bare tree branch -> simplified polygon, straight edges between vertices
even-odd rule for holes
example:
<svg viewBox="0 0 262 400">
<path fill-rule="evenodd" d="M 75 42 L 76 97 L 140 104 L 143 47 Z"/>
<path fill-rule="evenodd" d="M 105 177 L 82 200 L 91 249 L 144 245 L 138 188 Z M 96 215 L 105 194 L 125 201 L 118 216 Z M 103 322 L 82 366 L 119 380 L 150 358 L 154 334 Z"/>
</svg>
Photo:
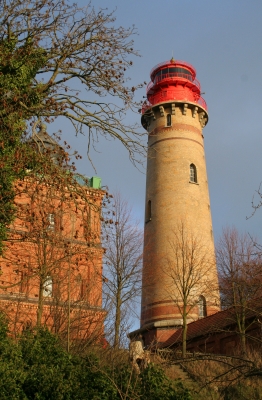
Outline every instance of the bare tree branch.
<svg viewBox="0 0 262 400">
<path fill-rule="evenodd" d="M 119 348 L 120 344 L 121 330 L 130 316 L 130 311 L 135 312 L 134 302 L 139 296 L 141 289 L 142 255 L 142 233 L 137 222 L 133 221 L 131 209 L 126 201 L 122 199 L 118 192 L 114 197 L 114 204 L 111 229 L 105 230 L 105 245 L 106 249 L 105 258 L 105 271 L 104 269 L 105 281 L 104 286 L 106 295 L 111 303 L 114 323 L 114 346 Z M 123 329 L 125 335 L 127 331 Z"/>
<path fill-rule="evenodd" d="M 115 19 L 114 14 L 103 10 L 95 11 L 90 4 L 83 8 L 78 7 L 76 3 L 58 0 L 51 1 L 47 0 L 3 0 L 0 4 L 0 19 L 1 23 L 0 48 L 9 43 L 10 51 L 1 53 L 1 73 L 11 75 L 18 72 L 22 75 L 29 58 L 36 59 L 30 66 L 31 82 L 26 91 L 20 92 L 15 86 L 6 88 L 2 87 L 1 96 L 8 95 L 9 103 L 13 102 L 27 120 L 36 117 L 44 117 L 46 122 L 51 122 L 58 117 L 63 117 L 70 121 L 76 134 L 83 133 L 92 138 L 98 134 L 120 140 L 127 150 L 132 161 L 139 161 L 144 149 L 141 140 L 144 134 L 139 131 L 136 126 L 129 126 L 124 122 L 127 110 L 136 111 L 139 105 L 134 101 L 134 93 L 141 85 L 128 87 L 126 73 L 133 63 L 132 59 L 139 54 L 133 49 L 132 37 L 137 30 L 133 27 L 127 29 L 114 26 Z M 0 118 L 11 111 L 5 106 L 0 111 Z"/>
</svg>

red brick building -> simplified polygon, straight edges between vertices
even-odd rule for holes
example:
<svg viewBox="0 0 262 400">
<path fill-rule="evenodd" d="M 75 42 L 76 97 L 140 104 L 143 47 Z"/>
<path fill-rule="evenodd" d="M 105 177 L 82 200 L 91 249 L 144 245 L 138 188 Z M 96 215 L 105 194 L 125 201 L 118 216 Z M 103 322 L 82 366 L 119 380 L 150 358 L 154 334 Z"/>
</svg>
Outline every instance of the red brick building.
<svg viewBox="0 0 262 400">
<path fill-rule="evenodd" d="M 193 353 L 207 353 L 227 355 L 238 355 L 241 351 L 241 336 L 237 324 L 236 312 L 240 313 L 242 311 L 235 308 L 231 308 L 226 310 L 218 312 L 209 316 L 190 323 L 187 326 L 187 351 Z M 245 311 L 245 327 L 246 325 L 245 339 L 247 350 L 261 349 L 262 343 L 262 330 L 261 307 L 258 300 L 255 306 L 250 308 Z M 174 351 L 182 349 L 182 329 L 180 328 L 165 342 L 161 344 L 161 347 L 166 348 L 172 348 Z"/>
<path fill-rule="evenodd" d="M 95 340 L 103 334 L 103 323 L 105 312 L 102 308 L 102 258 L 103 250 L 101 244 L 101 205 L 105 193 L 100 188 L 101 178 L 84 179 L 78 175 L 68 184 L 63 183 L 62 177 L 54 176 L 50 167 L 50 175 L 33 175 L 29 170 L 25 179 L 15 183 L 15 194 L 16 217 L 10 228 L 5 251 L 0 260 L 1 273 L 0 278 L 0 307 L 8 316 L 13 334 L 19 333 L 26 325 L 46 325 L 54 332 L 58 333 L 62 336 L 75 339 L 94 338 Z"/>
</svg>

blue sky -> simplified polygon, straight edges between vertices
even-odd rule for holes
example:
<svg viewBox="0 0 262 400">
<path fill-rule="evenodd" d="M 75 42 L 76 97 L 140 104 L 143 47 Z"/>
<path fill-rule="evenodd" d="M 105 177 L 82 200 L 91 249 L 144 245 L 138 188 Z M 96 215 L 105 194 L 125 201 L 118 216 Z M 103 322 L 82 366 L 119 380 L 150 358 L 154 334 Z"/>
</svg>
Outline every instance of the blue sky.
<svg viewBox="0 0 262 400">
<path fill-rule="evenodd" d="M 195 67 L 209 111 L 209 122 L 204 131 L 206 156 L 214 234 L 217 241 L 224 226 L 234 225 L 241 231 L 246 231 L 259 237 L 262 243 L 261 223 L 262 217 L 262 207 L 251 219 L 245 219 L 252 214 L 251 200 L 262 179 L 262 43 L 262 2 L 258 0 L 222 0 L 218 1 L 204 0 L 164 0 L 160 1 L 152 0 L 97 0 L 92 3 L 97 8 L 106 8 L 110 11 L 115 10 L 116 24 L 128 27 L 134 24 L 139 34 L 134 37 L 135 45 L 141 56 L 137 58 L 128 73 L 132 84 L 149 80 L 149 72 L 154 65 L 171 58 L 173 52 L 175 58 L 189 62 Z M 118 189 L 129 201 L 133 208 L 135 216 L 142 221 L 144 216 L 145 172 L 140 172 L 129 162 L 127 152 L 115 141 L 100 141 L 97 147 L 99 153 L 93 152 L 92 156 L 98 175 L 102 177 L 103 185 L 108 185 L 111 192 Z M 86 156 L 87 138 L 75 138 L 72 134 L 71 142 L 85 158 L 78 166 L 80 172 L 90 176 L 95 174 Z M 132 123 L 140 121 L 140 114 L 129 113 L 126 120 Z M 141 99 L 145 94 L 145 88 L 136 95 Z M 81 0 L 77 3 L 83 6 L 87 3 Z"/>
</svg>

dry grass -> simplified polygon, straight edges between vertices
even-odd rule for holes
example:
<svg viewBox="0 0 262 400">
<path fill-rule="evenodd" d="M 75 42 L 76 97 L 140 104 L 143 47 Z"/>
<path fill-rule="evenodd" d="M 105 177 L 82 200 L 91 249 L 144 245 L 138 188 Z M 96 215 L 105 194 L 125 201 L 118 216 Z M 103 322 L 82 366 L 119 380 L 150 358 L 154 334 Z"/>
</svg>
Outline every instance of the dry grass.
<svg viewBox="0 0 262 400">
<path fill-rule="evenodd" d="M 234 356 L 231 357 L 200 354 L 196 355 L 188 354 L 188 358 L 182 360 L 181 355 L 173 353 L 171 350 L 166 349 L 157 352 L 151 356 L 151 362 L 161 365 L 168 377 L 175 380 L 181 380 L 185 386 L 189 388 L 192 394 L 192 398 L 196 400 L 251 400 L 262 399 L 262 360 L 261 353 L 257 351 L 249 351 L 245 358 Z"/>
<path fill-rule="evenodd" d="M 239 399 L 248 400 L 262 399 L 262 362 L 260 354 L 256 353 L 252 353 L 245 359 L 234 357 L 217 357 L 215 356 L 206 358 L 203 356 L 196 357 L 191 359 L 185 360 L 182 363 L 189 374 L 199 385 L 199 393 L 204 392 L 210 396 L 205 399 L 241 400 Z"/>
</svg>

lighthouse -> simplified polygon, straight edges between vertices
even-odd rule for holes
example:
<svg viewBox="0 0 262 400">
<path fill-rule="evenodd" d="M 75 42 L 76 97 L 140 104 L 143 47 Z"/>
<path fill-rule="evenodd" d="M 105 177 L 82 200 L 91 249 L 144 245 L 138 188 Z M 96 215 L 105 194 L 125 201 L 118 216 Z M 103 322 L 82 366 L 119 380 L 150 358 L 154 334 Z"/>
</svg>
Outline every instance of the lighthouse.
<svg viewBox="0 0 262 400">
<path fill-rule="evenodd" d="M 141 311 L 141 323 L 139 331 L 143 336 L 146 345 L 155 342 L 163 343 L 183 324 L 181 310 L 183 299 L 179 299 L 180 293 L 176 282 L 181 276 L 171 277 L 172 264 L 175 257 L 174 250 L 182 230 L 184 236 L 181 240 L 195 241 L 205 254 L 198 257 L 209 261 L 208 269 L 205 262 L 196 268 L 203 272 L 199 274 L 199 284 L 192 288 L 191 300 L 194 296 L 194 305 L 187 305 L 187 323 L 219 311 L 219 296 L 210 205 L 206 167 L 203 130 L 208 121 L 208 112 L 206 102 L 201 96 L 201 89 L 194 67 L 186 62 L 172 59 L 159 64 L 152 69 L 150 75 L 150 82 L 147 87 L 147 98 L 142 107 L 141 124 L 148 133 L 147 177 L 146 184 L 143 275 Z M 208 287 L 213 287 L 212 292 L 207 292 Z"/>
</svg>

